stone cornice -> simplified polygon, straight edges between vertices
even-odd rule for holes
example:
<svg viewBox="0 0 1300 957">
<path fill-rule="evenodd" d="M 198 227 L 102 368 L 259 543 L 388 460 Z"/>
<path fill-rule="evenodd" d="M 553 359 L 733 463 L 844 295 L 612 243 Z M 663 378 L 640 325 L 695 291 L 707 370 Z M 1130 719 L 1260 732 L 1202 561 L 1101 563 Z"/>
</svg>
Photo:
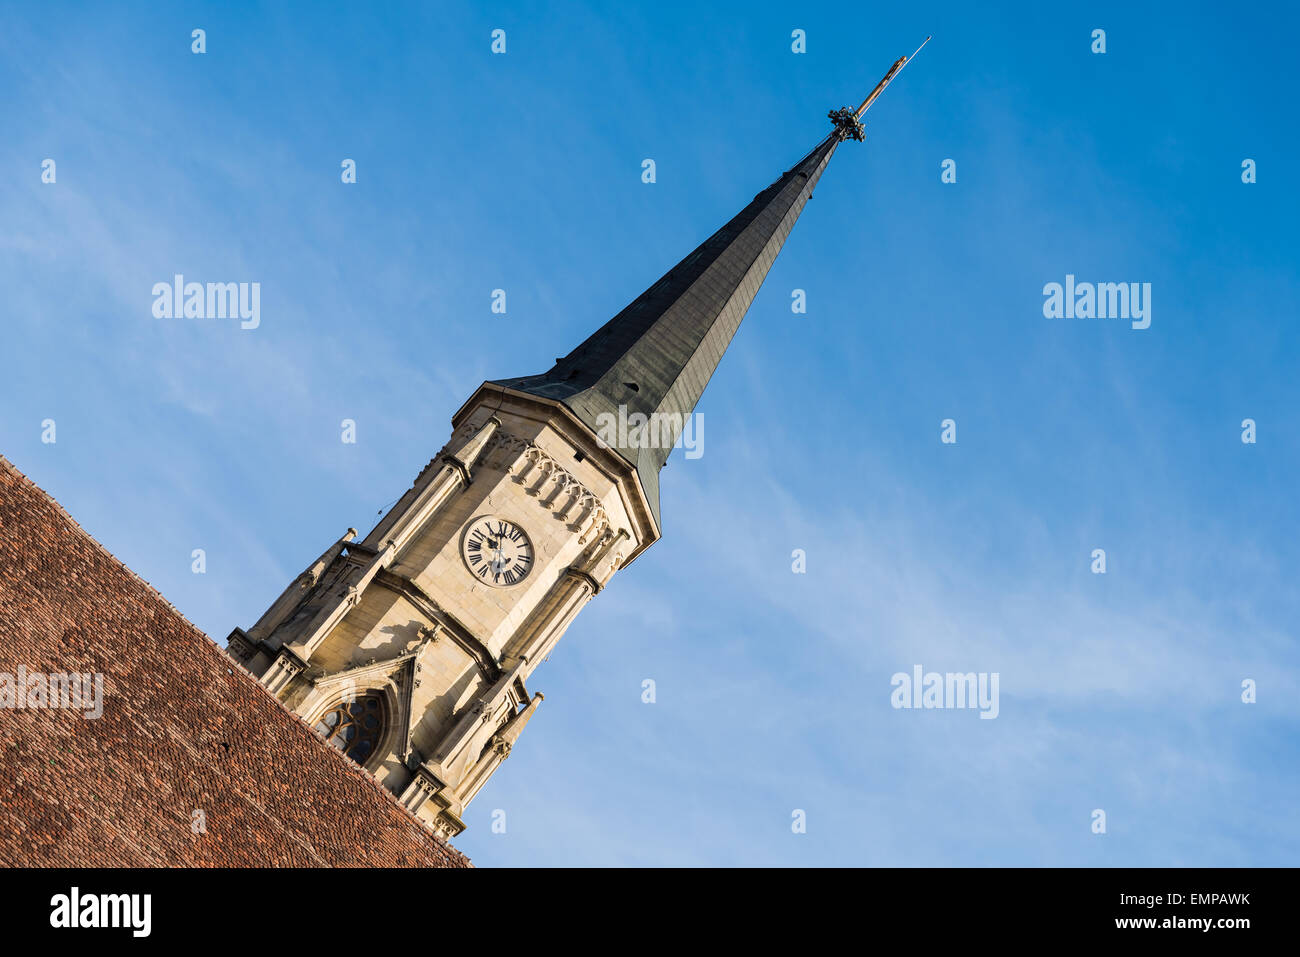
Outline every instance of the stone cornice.
<svg viewBox="0 0 1300 957">
<path fill-rule="evenodd" d="M 464 427 L 468 414 L 485 403 L 484 394 L 491 394 L 558 415 L 562 418 L 571 441 L 594 462 L 601 462 L 600 468 L 618 485 L 625 505 L 638 531 L 632 538 L 635 546 L 624 562 L 628 565 L 643 551 L 661 537 L 660 527 L 651 510 L 635 468 L 613 450 L 604 445 L 596 434 L 562 402 L 530 394 L 489 382 L 483 382 L 453 416 L 453 426 L 457 429 Z"/>
<path fill-rule="evenodd" d="M 609 516 L 598 496 L 558 462 L 550 453 L 535 443 L 499 429 L 486 444 L 483 455 L 489 457 L 500 450 L 506 453 L 505 469 L 515 483 L 524 487 L 525 491 L 556 518 L 565 522 L 570 531 L 580 533 L 579 544 L 584 545 L 610 528 Z"/>
</svg>

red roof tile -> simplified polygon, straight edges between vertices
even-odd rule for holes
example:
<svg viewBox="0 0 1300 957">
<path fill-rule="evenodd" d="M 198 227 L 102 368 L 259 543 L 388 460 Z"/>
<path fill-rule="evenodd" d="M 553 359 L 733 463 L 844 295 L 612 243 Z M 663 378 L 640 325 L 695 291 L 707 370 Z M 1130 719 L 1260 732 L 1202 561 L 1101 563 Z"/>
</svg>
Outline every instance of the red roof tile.
<svg viewBox="0 0 1300 957">
<path fill-rule="evenodd" d="M 102 673 L 103 715 L 91 721 L 80 710 L 0 707 L 0 864 L 39 866 L 381 866 L 468 867 L 470 863 L 403 808 L 392 795 L 267 693 L 251 675 L 90 536 L 49 496 L 0 456 L 0 673 Z M 202 812 L 205 829 L 196 834 L 197 810 Z"/>
</svg>

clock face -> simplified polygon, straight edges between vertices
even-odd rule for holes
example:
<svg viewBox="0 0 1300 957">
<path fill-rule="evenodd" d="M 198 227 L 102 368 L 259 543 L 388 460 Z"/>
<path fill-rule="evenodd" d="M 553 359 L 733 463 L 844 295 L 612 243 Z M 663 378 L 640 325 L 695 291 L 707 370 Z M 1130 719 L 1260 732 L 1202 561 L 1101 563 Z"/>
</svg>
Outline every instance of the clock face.
<svg viewBox="0 0 1300 957">
<path fill-rule="evenodd" d="M 516 524 L 494 517 L 476 519 L 466 530 L 462 544 L 463 557 L 471 573 L 480 580 L 494 586 L 503 587 L 517 584 L 529 574 L 534 562 L 533 547 L 526 534 Z"/>
</svg>

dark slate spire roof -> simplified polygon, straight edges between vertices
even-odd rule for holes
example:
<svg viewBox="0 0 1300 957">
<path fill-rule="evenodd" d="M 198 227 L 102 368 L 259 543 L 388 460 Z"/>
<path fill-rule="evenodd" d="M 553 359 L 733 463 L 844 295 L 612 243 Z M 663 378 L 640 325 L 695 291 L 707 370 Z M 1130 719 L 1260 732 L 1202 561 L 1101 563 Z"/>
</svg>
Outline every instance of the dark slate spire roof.
<svg viewBox="0 0 1300 957">
<path fill-rule="evenodd" d="M 618 421 L 620 404 L 626 407 L 625 416 L 659 413 L 678 426 L 654 448 L 636 447 L 635 432 L 627 443 L 610 445 L 637 470 L 656 523 L 660 522 L 658 477 L 685 420 L 695 406 L 788 235 L 845 132 L 838 128 L 733 218 L 622 311 L 544 374 L 496 381 L 496 385 L 563 402 L 580 420 L 602 437 L 601 422 Z"/>
</svg>

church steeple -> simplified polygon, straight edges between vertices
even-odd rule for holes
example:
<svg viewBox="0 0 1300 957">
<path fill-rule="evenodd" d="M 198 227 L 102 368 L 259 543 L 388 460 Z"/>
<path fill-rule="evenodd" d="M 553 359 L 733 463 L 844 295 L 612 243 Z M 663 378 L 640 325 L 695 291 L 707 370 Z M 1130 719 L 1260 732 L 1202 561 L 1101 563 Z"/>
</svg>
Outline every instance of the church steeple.
<svg viewBox="0 0 1300 957">
<path fill-rule="evenodd" d="M 280 701 L 371 774 L 429 826 L 450 837 L 463 829 L 462 812 L 509 754 L 544 698 L 529 687 L 533 675 L 586 604 L 631 560 L 660 537 L 658 473 L 803 207 L 841 140 L 862 137 L 861 116 L 908 59 L 902 57 L 858 109 L 830 111 L 834 127 L 808 154 L 636 300 L 543 375 L 483 383 L 455 415 L 450 440 L 362 541 L 350 528 L 293 581 L 249 631 L 234 629 L 227 648 Z M 633 441 L 634 431 L 603 429 L 602 417 L 658 416 L 653 442 Z"/>
<path fill-rule="evenodd" d="M 544 374 L 492 381 L 491 385 L 561 402 L 589 429 L 604 436 L 603 423 L 622 420 L 659 422 L 654 443 L 647 443 L 647 432 L 618 430 L 619 441 L 607 442 L 636 470 L 655 521 L 659 525 L 658 475 L 766 276 L 841 140 L 864 138 L 860 118 L 910 58 L 902 56 L 856 110 L 843 109 L 829 112 L 836 128 L 798 162 L 760 193 L 739 213 L 644 292 Z"/>
<path fill-rule="evenodd" d="M 620 420 L 636 422 L 638 412 L 666 426 L 651 445 L 634 430 L 620 432 L 624 441 L 608 443 L 635 468 L 657 524 L 659 517 L 658 475 L 766 275 L 841 139 L 837 129 L 634 301 L 544 374 L 493 382 L 500 387 L 560 401 L 594 432 L 603 434 L 602 423 Z"/>
</svg>

